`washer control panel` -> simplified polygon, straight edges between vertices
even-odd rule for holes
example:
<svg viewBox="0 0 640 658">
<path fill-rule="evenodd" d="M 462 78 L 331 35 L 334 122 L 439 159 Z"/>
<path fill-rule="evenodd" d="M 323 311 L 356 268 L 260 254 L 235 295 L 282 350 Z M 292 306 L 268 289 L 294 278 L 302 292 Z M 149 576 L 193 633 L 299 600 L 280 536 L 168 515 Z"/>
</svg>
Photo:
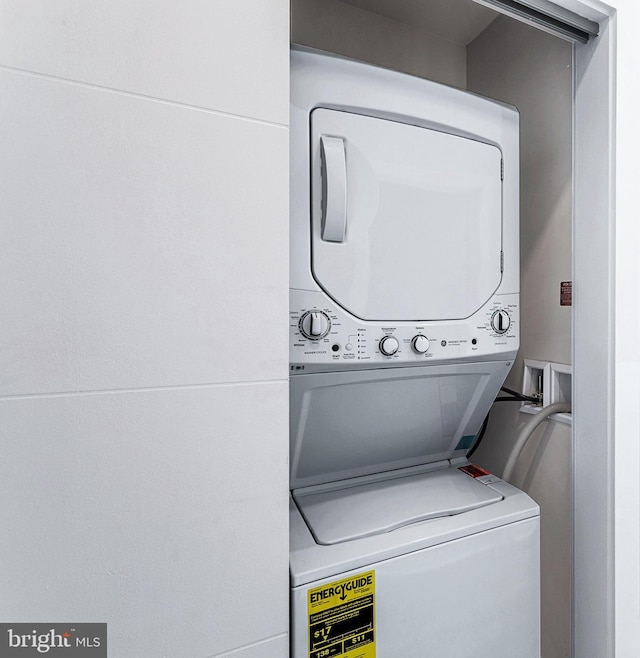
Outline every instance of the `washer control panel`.
<svg viewBox="0 0 640 658">
<path fill-rule="evenodd" d="M 454 321 L 378 323 L 360 320 L 347 313 L 320 292 L 292 290 L 290 312 L 290 356 L 291 372 L 318 372 L 324 370 L 415 365 L 460 359 L 485 359 L 497 354 L 502 358 L 514 358 L 519 344 L 519 298 L 517 294 L 497 295 L 469 319 Z"/>
</svg>

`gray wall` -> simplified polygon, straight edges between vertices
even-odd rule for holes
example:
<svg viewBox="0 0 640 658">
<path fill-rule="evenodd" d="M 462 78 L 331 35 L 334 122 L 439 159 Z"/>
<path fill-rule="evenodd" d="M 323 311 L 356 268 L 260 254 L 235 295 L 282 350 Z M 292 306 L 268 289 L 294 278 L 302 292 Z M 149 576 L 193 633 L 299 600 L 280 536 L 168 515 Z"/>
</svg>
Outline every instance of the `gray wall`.
<svg viewBox="0 0 640 658">
<path fill-rule="evenodd" d="M 572 202 L 572 49 L 569 43 L 502 16 L 492 23 L 467 49 L 467 87 L 472 91 L 516 105 L 521 113 L 521 345 L 519 355 L 506 384 L 520 390 L 524 358 L 571 364 L 571 308 L 559 306 L 559 282 L 571 280 L 572 264 L 571 224 Z M 571 478 L 571 426 L 552 420 L 536 432 L 518 462 L 512 481 L 529 493 L 541 506 L 542 619 L 542 646 L 544 658 L 559 658 L 569 655 L 570 639 Z M 474 460 L 496 473 L 501 474 L 516 434 L 530 416 L 521 413 L 517 403 L 497 403 L 493 409 L 485 440 L 474 456 Z"/>
<path fill-rule="evenodd" d="M 291 7 L 292 14 L 291 35 L 292 42 L 326 51 L 463 88 L 466 84 L 466 54 L 464 46 L 390 18 L 334 0 L 292 0 Z"/>
</svg>

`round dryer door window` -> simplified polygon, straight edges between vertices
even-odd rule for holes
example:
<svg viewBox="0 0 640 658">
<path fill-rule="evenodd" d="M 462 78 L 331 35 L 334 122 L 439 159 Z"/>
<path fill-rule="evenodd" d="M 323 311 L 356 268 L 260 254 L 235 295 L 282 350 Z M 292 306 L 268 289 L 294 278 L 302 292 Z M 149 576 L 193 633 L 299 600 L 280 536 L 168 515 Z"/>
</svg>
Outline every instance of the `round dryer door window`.
<svg viewBox="0 0 640 658">
<path fill-rule="evenodd" d="M 311 113 L 312 201 L 312 267 L 315 280 L 334 301 L 359 319 L 376 321 L 461 319 L 469 317 L 489 300 L 500 284 L 502 267 L 502 153 L 497 147 L 472 139 L 399 122 L 320 108 Z"/>
</svg>

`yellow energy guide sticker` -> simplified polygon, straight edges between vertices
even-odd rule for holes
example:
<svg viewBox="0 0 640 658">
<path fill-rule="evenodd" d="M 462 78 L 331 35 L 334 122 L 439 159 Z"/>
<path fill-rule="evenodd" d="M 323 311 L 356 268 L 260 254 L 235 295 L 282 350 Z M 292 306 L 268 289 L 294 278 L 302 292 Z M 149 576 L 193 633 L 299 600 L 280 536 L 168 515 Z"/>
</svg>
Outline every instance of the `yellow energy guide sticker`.
<svg viewBox="0 0 640 658">
<path fill-rule="evenodd" d="M 309 658 L 375 658 L 375 571 L 371 570 L 342 580 L 332 582 L 308 591 L 309 638 Z"/>
</svg>

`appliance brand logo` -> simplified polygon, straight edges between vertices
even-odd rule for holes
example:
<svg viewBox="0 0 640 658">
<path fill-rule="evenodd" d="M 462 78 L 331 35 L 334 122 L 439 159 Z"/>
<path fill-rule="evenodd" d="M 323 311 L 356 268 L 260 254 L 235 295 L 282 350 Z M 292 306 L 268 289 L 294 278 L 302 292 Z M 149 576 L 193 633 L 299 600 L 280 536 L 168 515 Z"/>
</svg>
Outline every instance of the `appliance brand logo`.
<svg viewBox="0 0 640 658">
<path fill-rule="evenodd" d="M 52 657 L 62 656 L 70 658 L 107 658 L 107 623 L 82 623 L 65 625 L 54 623 L 35 623 L 29 624 L 23 623 L 15 624 L 1 623 L 0 628 L 0 658 L 26 657 L 46 655 Z"/>
</svg>

